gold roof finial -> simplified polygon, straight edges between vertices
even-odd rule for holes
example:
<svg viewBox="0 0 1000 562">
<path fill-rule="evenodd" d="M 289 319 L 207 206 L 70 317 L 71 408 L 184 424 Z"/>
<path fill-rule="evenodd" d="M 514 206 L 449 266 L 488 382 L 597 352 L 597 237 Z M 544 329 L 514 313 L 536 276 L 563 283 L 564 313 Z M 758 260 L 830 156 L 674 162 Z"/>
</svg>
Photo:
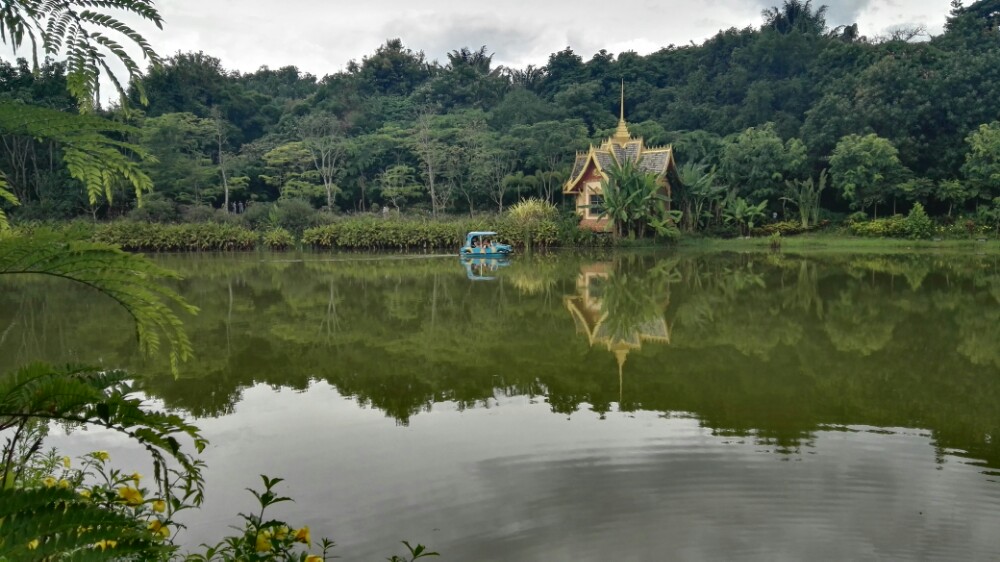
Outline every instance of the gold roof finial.
<svg viewBox="0 0 1000 562">
<path fill-rule="evenodd" d="M 618 365 L 619 383 L 619 409 L 621 409 L 623 390 L 623 369 L 629 350 L 626 348 L 622 349 L 616 349 L 614 352 Z"/>
<path fill-rule="evenodd" d="M 631 137 L 624 118 L 624 81 L 622 78 L 621 88 L 620 119 L 614 135 L 614 140 L 621 142 L 627 142 Z"/>
</svg>

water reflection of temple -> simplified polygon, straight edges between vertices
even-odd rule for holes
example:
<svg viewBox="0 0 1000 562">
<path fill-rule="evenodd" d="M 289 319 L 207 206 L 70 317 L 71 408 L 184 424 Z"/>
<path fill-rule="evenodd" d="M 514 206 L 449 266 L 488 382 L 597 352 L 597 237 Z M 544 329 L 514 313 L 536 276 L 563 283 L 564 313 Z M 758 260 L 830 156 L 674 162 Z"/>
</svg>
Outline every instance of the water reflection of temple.
<svg viewBox="0 0 1000 562">
<path fill-rule="evenodd" d="M 590 346 L 602 346 L 614 354 L 618 365 L 619 383 L 619 400 L 621 400 L 621 387 L 623 368 L 629 352 L 641 349 L 644 342 L 670 343 L 670 329 L 663 315 L 669 302 L 669 293 L 660 298 L 621 299 L 618 293 L 643 292 L 640 287 L 631 287 L 626 283 L 614 283 L 613 263 L 596 263 L 581 267 L 576 284 L 576 294 L 564 297 L 564 304 L 574 320 L 577 333 L 586 335 Z M 635 309 L 616 309 L 613 303 L 624 301 L 631 303 L 644 302 L 646 306 Z"/>
</svg>

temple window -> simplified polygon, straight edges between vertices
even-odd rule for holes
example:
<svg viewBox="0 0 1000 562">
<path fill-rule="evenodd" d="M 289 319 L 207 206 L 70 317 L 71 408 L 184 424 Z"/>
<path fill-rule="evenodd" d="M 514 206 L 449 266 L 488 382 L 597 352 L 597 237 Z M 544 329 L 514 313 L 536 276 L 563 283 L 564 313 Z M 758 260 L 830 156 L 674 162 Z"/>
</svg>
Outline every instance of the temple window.
<svg viewBox="0 0 1000 562">
<path fill-rule="evenodd" d="M 605 211 L 604 203 L 604 199 L 603 195 L 594 194 L 590 194 L 589 199 L 589 204 L 586 216 L 595 218 Z"/>
</svg>

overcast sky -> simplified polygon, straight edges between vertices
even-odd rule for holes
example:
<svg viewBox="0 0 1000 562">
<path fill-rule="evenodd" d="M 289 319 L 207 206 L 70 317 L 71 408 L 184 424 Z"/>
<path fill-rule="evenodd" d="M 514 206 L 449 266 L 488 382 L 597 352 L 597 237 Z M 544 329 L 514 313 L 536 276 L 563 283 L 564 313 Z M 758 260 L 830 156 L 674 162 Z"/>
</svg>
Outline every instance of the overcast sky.
<svg viewBox="0 0 1000 562">
<path fill-rule="evenodd" d="M 494 62 L 519 68 L 529 64 L 543 65 L 551 53 L 570 47 L 586 59 L 602 48 L 616 54 L 630 49 L 644 55 L 671 44 L 700 43 L 722 28 L 760 26 L 762 9 L 781 3 L 777 0 L 634 0 L 628 3 L 603 0 L 496 0 L 489 2 L 375 0 L 347 2 L 311 0 L 159 0 L 157 4 L 165 21 L 163 32 L 150 27 L 144 35 L 161 55 L 200 50 L 221 60 L 227 70 L 253 71 L 263 65 L 273 68 L 291 65 L 321 77 L 344 69 L 348 61 L 370 54 L 388 38 L 399 37 L 409 49 L 424 51 L 429 59 L 446 60 L 445 53 L 466 46 L 475 49 L 485 44 L 494 55 Z M 880 34 L 896 26 L 923 25 L 933 34 L 940 33 L 950 7 L 949 0 L 830 0 L 827 21 L 832 26 L 857 22 L 865 35 Z"/>
<path fill-rule="evenodd" d="M 319 77 L 343 70 L 350 60 L 361 60 L 390 38 L 401 38 L 406 47 L 424 52 L 429 60 L 446 61 L 446 52 L 465 47 L 476 49 L 485 44 L 495 63 L 517 68 L 545 64 L 549 55 L 569 46 L 586 60 L 602 48 L 616 54 L 630 49 L 644 55 L 669 45 L 699 44 L 722 29 L 761 25 L 761 10 L 780 4 L 782 0 L 634 0 L 627 2 L 600 0 L 494 0 L 490 2 L 457 2 L 450 0 L 376 0 L 345 2 L 334 0 L 157 0 L 156 5 L 164 19 L 164 30 L 125 16 L 163 57 L 181 51 L 201 51 L 220 59 L 225 69 L 251 72 L 263 66 L 274 68 L 291 65 Z M 862 34 L 873 37 L 898 27 L 924 26 L 931 35 L 941 34 L 951 0 L 829 0 L 827 18 L 828 26 L 858 23 Z M 0 47 L 0 58 L 11 58 L 10 48 Z M 104 94 L 114 98 L 110 86 L 103 86 Z M 127 49 L 138 57 L 137 49 Z M 17 53 L 27 57 L 28 50 Z"/>
</svg>

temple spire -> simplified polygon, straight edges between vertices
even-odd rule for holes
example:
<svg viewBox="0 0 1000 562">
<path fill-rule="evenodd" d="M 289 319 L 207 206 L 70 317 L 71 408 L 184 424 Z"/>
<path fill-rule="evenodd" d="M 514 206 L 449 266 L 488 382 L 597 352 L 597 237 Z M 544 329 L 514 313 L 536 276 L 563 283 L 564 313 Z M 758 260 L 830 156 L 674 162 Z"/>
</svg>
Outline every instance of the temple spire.
<svg viewBox="0 0 1000 562">
<path fill-rule="evenodd" d="M 621 85 L 621 91 L 620 112 L 620 122 L 624 123 L 624 81 L 622 78 Z"/>
<path fill-rule="evenodd" d="M 622 78 L 621 89 L 620 114 L 620 119 L 613 138 L 621 143 L 629 141 L 631 137 L 624 118 L 624 81 Z"/>
</svg>

